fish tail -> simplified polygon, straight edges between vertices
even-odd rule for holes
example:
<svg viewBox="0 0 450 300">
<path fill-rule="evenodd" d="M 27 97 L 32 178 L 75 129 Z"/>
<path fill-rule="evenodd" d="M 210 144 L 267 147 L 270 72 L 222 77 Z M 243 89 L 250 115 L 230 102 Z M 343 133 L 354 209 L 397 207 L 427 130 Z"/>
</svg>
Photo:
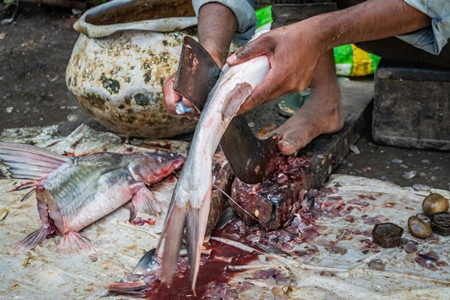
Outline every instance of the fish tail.
<svg viewBox="0 0 450 300">
<path fill-rule="evenodd" d="M 162 252 L 163 250 L 161 265 L 164 282 L 169 285 L 171 284 L 173 275 L 179 255 L 181 245 L 184 231 L 184 226 L 186 219 L 189 210 L 187 206 L 180 207 L 174 202 L 169 209 L 164 226 L 163 232 L 159 241 L 156 252 L 157 252 L 159 257 L 160 246 L 163 246 Z"/>
<path fill-rule="evenodd" d="M 190 269 L 190 278 L 192 290 L 195 296 L 195 288 L 200 262 L 201 250 L 205 235 L 210 207 L 211 205 L 212 182 L 210 181 L 207 189 L 203 191 L 198 191 L 186 193 L 184 189 L 178 186 L 180 178 L 174 191 L 166 218 L 163 231 L 156 249 L 157 257 L 161 257 L 161 265 L 163 280 L 167 285 L 171 284 L 177 262 L 185 228 L 186 228 L 186 239 Z M 161 256 L 161 246 L 163 247 Z"/>
<path fill-rule="evenodd" d="M 97 245 L 89 239 L 85 237 L 77 232 L 71 231 L 72 232 L 65 233 L 62 238 L 59 245 L 58 244 L 57 252 L 74 253 L 86 253 L 90 254 L 93 253 L 95 254 L 97 249 Z"/>
<path fill-rule="evenodd" d="M 10 254 L 16 254 L 21 253 L 33 248 L 44 240 L 47 236 L 51 234 L 51 228 L 50 228 L 46 226 L 43 226 L 28 235 L 23 239 L 13 245 L 9 251 Z"/>
<path fill-rule="evenodd" d="M 42 148 L 30 145 L 17 143 L 8 143 L 0 142 L 0 177 L 29 180 L 40 180 L 46 178 L 50 173 L 59 168 L 62 164 L 67 163 L 70 159 L 66 157 Z"/>
<path fill-rule="evenodd" d="M 188 250 L 188 254 L 190 269 L 190 276 L 191 288 L 195 296 L 195 290 L 196 282 L 200 264 L 201 250 L 205 235 L 209 213 L 211 201 L 211 188 L 205 196 L 199 208 L 190 209 L 187 215 L 187 219 L 186 230 Z"/>
</svg>

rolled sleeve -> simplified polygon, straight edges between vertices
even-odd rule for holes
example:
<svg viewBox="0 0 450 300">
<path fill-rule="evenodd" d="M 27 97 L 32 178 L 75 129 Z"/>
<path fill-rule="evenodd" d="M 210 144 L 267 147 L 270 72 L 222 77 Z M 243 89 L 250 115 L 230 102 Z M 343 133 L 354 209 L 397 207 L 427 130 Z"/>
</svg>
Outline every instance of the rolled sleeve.
<svg viewBox="0 0 450 300">
<path fill-rule="evenodd" d="M 257 23 L 256 15 L 253 6 L 255 1 L 253 0 L 248 1 L 236 0 L 193 0 L 192 3 L 195 12 L 198 17 L 200 8 L 204 5 L 208 3 L 214 2 L 219 3 L 229 8 L 234 14 L 236 18 L 238 27 L 236 32 L 233 37 L 233 41 L 238 44 L 243 44 L 246 42 L 254 35 Z"/>
<path fill-rule="evenodd" d="M 450 1 L 446 0 L 436 0 L 432 1 L 426 0 L 403 0 L 408 4 L 414 8 L 422 12 L 432 19 L 431 26 L 411 33 L 397 36 L 399 38 L 406 42 L 415 46 L 416 47 L 433 54 L 438 55 L 447 43 L 450 36 Z"/>
</svg>

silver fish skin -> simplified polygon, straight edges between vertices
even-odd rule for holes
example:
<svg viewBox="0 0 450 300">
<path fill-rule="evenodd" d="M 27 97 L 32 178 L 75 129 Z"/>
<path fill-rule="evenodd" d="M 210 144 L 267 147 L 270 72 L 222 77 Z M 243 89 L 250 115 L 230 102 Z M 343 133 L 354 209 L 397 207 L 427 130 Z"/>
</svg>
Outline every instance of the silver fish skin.
<svg viewBox="0 0 450 300">
<path fill-rule="evenodd" d="M 186 240 L 188 247 L 188 256 L 190 267 L 190 279 L 194 293 L 200 258 L 201 249 L 205 233 L 211 198 L 212 178 L 211 169 L 213 156 L 224 132 L 232 119 L 237 113 L 240 107 L 253 90 L 263 79 L 270 69 L 270 65 L 267 56 L 261 56 L 232 67 L 225 65 L 218 81 L 210 93 L 196 128 L 187 160 L 183 168 L 174 190 L 162 233 L 157 248 L 157 254 L 161 259 L 164 280 L 167 284 L 171 283 L 172 278 L 182 241 L 184 231 L 186 227 Z"/>
<path fill-rule="evenodd" d="M 115 210 L 126 203 L 131 199 L 130 212 L 130 222 L 136 215 L 137 211 L 143 211 L 156 215 L 162 212 L 164 204 L 157 201 L 147 186 L 159 181 L 181 166 L 184 162 L 184 158 L 180 154 L 165 153 L 139 154 L 99 153 L 76 157 L 66 157 L 31 145 L 0 142 L 0 173 L 6 178 L 30 180 L 34 181 L 37 203 L 39 215 L 43 226 L 26 237 L 11 248 L 11 254 L 23 252 L 34 247 L 41 242 L 48 236 L 58 232 L 64 235 L 56 251 L 75 252 L 95 252 L 96 245 L 87 238 L 77 232 Z"/>
</svg>

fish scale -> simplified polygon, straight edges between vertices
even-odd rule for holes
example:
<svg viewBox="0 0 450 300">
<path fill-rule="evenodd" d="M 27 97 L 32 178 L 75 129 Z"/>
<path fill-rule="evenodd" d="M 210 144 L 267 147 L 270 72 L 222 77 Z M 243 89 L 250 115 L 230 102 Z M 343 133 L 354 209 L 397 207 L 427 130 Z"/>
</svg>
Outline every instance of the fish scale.
<svg viewBox="0 0 450 300">
<path fill-rule="evenodd" d="M 94 200 L 86 196 L 92 192 L 88 192 L 97 190 L 98 184 L 97 180 L 93 180 L 114 169 L 111 167 L 106 170 L 98 168 L 93 172 L 86 168 L 73 166 L 67 169 L 63 172 L 58 174 L 58 178 L 62 177 L 62 182 L 67 183 L 63 185 L 59 184 L 55 185 L 45 185 L 45 188 L 51 190 L 53 195 L 57 201 L 59 207 L 66 216 L 77 212 L 84 203 L 85 202 L 73 200 L 77 198 L 85 200 L 83 201 Z M 68 172 L 70 174 L 63 174 Z"/>
</svg>

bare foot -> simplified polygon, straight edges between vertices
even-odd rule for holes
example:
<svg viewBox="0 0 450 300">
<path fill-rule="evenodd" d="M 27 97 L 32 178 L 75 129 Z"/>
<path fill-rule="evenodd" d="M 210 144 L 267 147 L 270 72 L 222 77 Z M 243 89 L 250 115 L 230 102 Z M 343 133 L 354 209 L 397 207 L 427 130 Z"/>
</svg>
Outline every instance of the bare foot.
<svg viewBox="0 0 450 300">
<path fill-rule="evenodd" d="M 316 137 L 322 134 L 333 133 L 341 129 L 344 124 L 344 118 L 340 94 L 340 89 L 336 74 L 333 53 L 329 50 L 319 61 L 310 85 L 310 96 L 303 106 L 281 126 L 275 130 L 280 138 L 278 145 L 280 152 L 286 155 L 290 155 L 303 148 L 311 142 Z"/>
<path fill-rule="evenodd" d="M 311 89 L 309 98 L 305 103 L 296 113 L 275 131 L 281 136 L 278 146 L 281 153 L 286 155 L 290 155 L 303 148 L 311 142 L 316 137 L 322 134 L 333 133 L 339 130 L 343 127 L 344 121 L 343 113 L 340 98 L 339 87 L 335 88 Z"/>
</svg>

